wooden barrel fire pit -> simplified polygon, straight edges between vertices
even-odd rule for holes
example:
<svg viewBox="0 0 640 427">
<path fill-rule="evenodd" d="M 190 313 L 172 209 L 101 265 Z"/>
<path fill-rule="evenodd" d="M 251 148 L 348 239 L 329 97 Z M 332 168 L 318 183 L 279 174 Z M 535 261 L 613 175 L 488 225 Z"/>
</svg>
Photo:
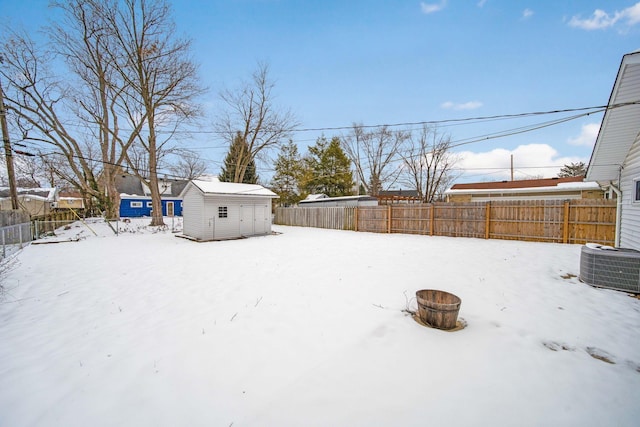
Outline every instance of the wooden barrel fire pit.
<svg viewBox="0 0 640 427">
<path fill-rule="evenodd" d="M 444 291 L 436 290 L 420 290 L 416 292 L 416 297 L 418 305 L 418 315 L 421 321 L 427 325 L 439 329 L 448 330 L 456 328 L 458 315 L 461 304 L 461 299 L 455 295 Z"/>
</svg>

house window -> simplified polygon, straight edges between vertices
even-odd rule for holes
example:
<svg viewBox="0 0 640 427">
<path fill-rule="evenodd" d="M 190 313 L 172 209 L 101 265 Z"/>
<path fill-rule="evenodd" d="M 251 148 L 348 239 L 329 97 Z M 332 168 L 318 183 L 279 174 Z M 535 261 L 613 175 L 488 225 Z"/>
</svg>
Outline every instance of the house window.
<svg viewBox="0 0 640 427">
<path fill-rule="evenodd" d="M 141 208 L 143 207 L 143 203 L 140 201 L 131 201 L 130 203 L 130 207 L 133 208 Z"/>
<path fill-rule="evenodd" d="M 152 203 L 151 201 L 147 201 L 146 203 L 146 207 L 148 208 L 152 208 Z"/>
<path fill-rule="evenodd" d="M 634 181 L 634 192 L 635 190 L 634 197 L 634 202 L 640 202 L 640 178 L 636 178 Z"/>
<path fill-rule="evenodd" d="M 222 207 L 218 207 L 218 217 L 221 218 L 227 218 L 228 216 L 228 209 L 225 205 L 224 207 L 220 206 Z"/>
</svg>

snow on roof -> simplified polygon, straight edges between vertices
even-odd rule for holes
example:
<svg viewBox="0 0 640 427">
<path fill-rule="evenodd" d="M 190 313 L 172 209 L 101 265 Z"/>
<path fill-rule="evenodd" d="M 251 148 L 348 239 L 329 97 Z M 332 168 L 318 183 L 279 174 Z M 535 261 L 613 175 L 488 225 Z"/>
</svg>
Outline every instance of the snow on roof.
<svg viewBox="0 0 640 427">
<path fill-rule="evenodd" d="M 445 194 L 478 194 L 501 193 L 520 193 L 543 192 L 562 192 L 573 191 L 596 190 L 601 189 L 597 182 L 560 182 L 556 185 L 548 186 L 505 188 L 492 187 L 490 188 L 463 188 L 457 189 L 453 187 L 450 189 L 445 191 Z"/>
<path fill-rule="evenodd" d="M 260 185 L 254 184 L 248 184 L 224 182 L 220 182 L 216 180 L 212 181 L 196 180 L 189 181 L 204 193 L 209 194 L 245 195 L 270 197 L 275 198 L 280 197 L 270 190 Z"/>
<path fill-rule="evenodd" d="M 57 198 L 58 189 L 54 187 L 50 188 L 17 188 L 16 191 L 18 196 L 29 197 L 39 200 L 48 201 L 55 201 Z M 10 198 L 10 191 L 8 187 L 0 187 L 0 198 Z"/>
<path fill-rule="evenodd" d="M 329 197 L 325 194 L 321 193 L 317 194 L 310 194 L 302 201 L 309 201 L 314 200 L 325 199 Z"/>
<path fill-rule="evenodd" d="M 316 201 L 321 202 L 325 202 L 347 200 L 377 200 L 376 198 L 371 196 L 365 195 L 344 196 L 334 197 L 329 197 L 323 194 L 324 197 L 320 197 L 313 199 L 311 199 L 308 197 L 298 203 L 307 203 Z"/>
</svg>

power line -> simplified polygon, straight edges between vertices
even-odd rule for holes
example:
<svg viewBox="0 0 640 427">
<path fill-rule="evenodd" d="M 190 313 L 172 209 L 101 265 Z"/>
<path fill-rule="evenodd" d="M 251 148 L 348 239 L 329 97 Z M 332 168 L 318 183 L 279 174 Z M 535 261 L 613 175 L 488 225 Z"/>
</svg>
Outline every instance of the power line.
<svg viewBox="0 0 640 427">
<path fill-rule="evenodd" d="M 573 112 L 583 112 L 574 115 L 544 122 L 479 136 L 462 139 L 454 142 L 449 148 L 453 148 L 474 143 L 516 135 L 552 126 L 574 120 L 611 109 L 632 105 L 640 104 L 640 100 L 630 102 L 601 106 L 561 109 L 512 114 L 508 114 L 462 118 L 388 124 L 366 125 L 361 125 L 362 128 L 396 127 L 403 126 L 436 125 L 450 123 L 480 122 L 539 116 L 546 115 Z M 292 129 L 288 131 L 295 132 L 324 131 L 353 129 L 353 126 L 341 126 L 337 127 L 327 127 Z M 123 166 L 102 160 L 79 155 L 72 155 L 73 158 L 81 159 L 98 163 L 116 166 Z M 206 134 L 223 133 L 216 131 L 183 131 L 187 133 L 197 133 Z M 196 150 L 226 148 L 223 146 L 216 146 L 212 147 L 202 147 L 192 148 Z M 12 150 L 18 154 L 30 156 L 33 154 L 19 150 Z M 264 172 L 274 172 L 275 168 L 258 168 Z M 556 168 L 562 166 L 540 166 L 527 168 Z M 40 155 L 65 155 L 62 153 L 51 152 Z M 462 168 L 456 170 L 475 170 L 475 168 Z M 180 178 L 169 173 L 160 174 Z M 38 145 L 30 141 L 24 141 L 34 146 Z M 15 143 L 23 148 L 27 145 Z M 218 161 L 209 161 L 213 163 L 222 164 Z M 405 159 L 397 159 L 401 161 Z"/>
</svg>

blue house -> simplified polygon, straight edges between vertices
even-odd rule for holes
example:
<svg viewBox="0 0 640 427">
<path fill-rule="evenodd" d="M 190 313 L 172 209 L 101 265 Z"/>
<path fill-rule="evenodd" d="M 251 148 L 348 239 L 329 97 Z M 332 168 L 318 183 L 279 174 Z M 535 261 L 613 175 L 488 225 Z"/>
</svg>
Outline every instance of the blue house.
<svg viewBox="0 0 640 427">
<path fill-rule="evenodd" d="M 116 185 L 121 197 L 119 212 L 120 217 L 138 217 L 151 216 L 152 210 L 152 201 L 149 188 L 135 176 L 125 174 L 117 176 Z M 159 185 L 161 193 L 163 216 L 182 216 L 182 201 L 180 194 L 185 187 L 188 181 L 184 180 L 177 180 L 159 179 Z"/>
</svg>

